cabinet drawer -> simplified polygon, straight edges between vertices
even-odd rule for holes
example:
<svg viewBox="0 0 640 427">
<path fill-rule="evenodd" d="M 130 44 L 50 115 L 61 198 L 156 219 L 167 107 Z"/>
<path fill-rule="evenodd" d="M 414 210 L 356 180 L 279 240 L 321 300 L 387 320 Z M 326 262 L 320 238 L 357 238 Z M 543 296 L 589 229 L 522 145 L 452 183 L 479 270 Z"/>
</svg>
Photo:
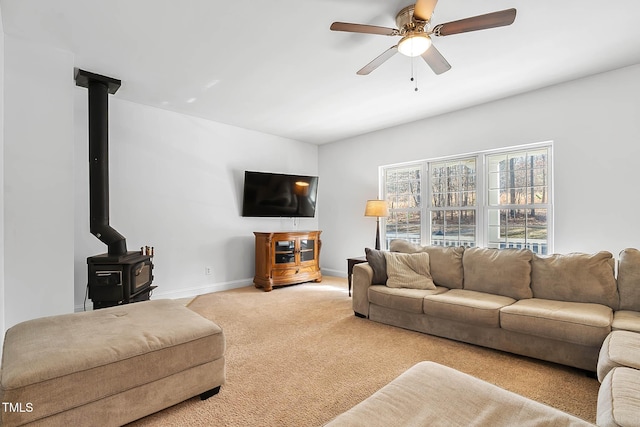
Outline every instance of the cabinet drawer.
<svg viewBox="0 0 640 427">
<path fill-rule="evenodd" d="M 272 269 L 272 276 L 274 279 L 281 278 L 294 277 L 292 276 L 314 273 L 318 270 L 315 266 L 307 266 L 303 267 L 284 269 Z"/>
</svg>

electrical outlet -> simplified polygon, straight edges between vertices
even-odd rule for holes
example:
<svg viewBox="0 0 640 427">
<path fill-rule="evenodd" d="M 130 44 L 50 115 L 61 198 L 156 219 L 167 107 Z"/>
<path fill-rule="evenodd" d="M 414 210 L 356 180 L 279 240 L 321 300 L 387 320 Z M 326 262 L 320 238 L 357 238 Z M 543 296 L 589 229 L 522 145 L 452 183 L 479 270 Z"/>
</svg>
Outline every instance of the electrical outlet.
<svg viewBox="0 0 640 427">
<path fill-rule="evenodd" d="M 205 268 L 205 275 L 212 275 L 213 273 L 213 268 L 209 266 L 208 266 L 206 267 Z"/>
</svg>

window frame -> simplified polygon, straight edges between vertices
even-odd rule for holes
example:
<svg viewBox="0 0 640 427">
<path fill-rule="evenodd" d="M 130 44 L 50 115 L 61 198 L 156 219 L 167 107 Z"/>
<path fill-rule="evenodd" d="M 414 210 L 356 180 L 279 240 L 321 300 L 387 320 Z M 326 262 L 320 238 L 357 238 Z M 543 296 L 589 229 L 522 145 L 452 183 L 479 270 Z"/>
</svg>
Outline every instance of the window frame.
<svg viewBox="0 0 640 427">
<path fill-rule="evenodd" d="M 424 176 L 428 171 L 422 161 L 416 161 L 414 162 L 408 162 L 400 164 L 395 164 L 392 168 L 384 166 L 379 168 L 379 197 L 383 200 L 387 200 L 385 180 L 387 170 L 392 169 L 400 170 L 403 169 L 409 169 L 416 165 L 415 169 L 419 169 L 421 178 L 420 191 L 420 206 L 412 209 L 408 208 L 395 208 L 389 205 L 388 208 L 390 217 L 394 212 L 404 212 L 417 211 L 420 215 L 420 242 L 424 242 L 426 237 L 425 233 L 428 226 L 425 222 L 426 221 L 422 207 L 428 195 L 424 186 Z M 380 224 L 381 242 L 381 247 L 385 248 L 388 246 L 386 242 L 388 216 L 385 218 L 381 218 Z"/>
<path fill-rule="evenodd" d="M 428 161 L 426 163 L 429 182 L 427 183 L 429 195 L 427 207 L 429 221 L 428 221 L 426 233 L 428 238 L 422 241 L 429 241 L 429 244 L 434 244 L 433 236 L 434 234 L 432 217 L 434 212 L 443 212 L 445 217 L 444 231 L 442 243 L 435 243 L 439 246 L 477 246 L 479 227 L 478 223 L 479 213 L 479 193 L 478 182 L 479 160 L 478 155 L 466 155 L 451 158 Z M 474 163 L 475 186 L 473 192 L 475 195 L 475 203 L 468 205 L 461 205 L 463 204 L 436 206 L 434 203 L 434 195 L 433 191 L 434 184 L 432 180 L 433 176 L 434 167 L 443 164 L 448 164 L 454 163 L 458 166 L 470 161 Z M 457 212 L 460 214 L 464 211 L 473 211 L 476 219 L 473 226 L 475 239 L 471 245 L 464 244 L 460 234 L 462 228 L 459 216 L 458 220 L 458 237 L 455 244 L 451 244 L 452 240 L 447 238 L 446 212 Z M 461 195 L 463 191 L 459 186 L 453 191 L 446 191 L 439 194 L 457 194 Z"/>
<path fill-rule="evenodd" d="M 547 240 L 545 250 L 538 254 L 545 255 L 553 252 L 553 161 L 553 145 L 551 141 L 546 143 L 531 144 L 486 152 L 483 157 L 485 171 L 482 175 L 486 178 L 492 172 L 488 165 L 491 156 L 505 155 L 527 153 L 535 151 L 546 150 L 546 175 L 547 183 L 545 186 L 547 194 L 546 203 L 535 204 L 535 203 L 516 204 L 512 203 L 502 204 L 490 204 L 491 197 L 488 178 L 484 190 L 485 194 L 484 201 L 484 218 L 485 222 L 482 228 L 486 231 L 485 247 L 496 247 L 492 244 L 500 242 L 490 242 L 490 215 L 490 210 L 515 210 L 546 209 L 547 213 L 546 227 L 547 233 Z M 515 247 L 530 246 L 526 241 L 521 244 L 516 244 Z M 505 244 L 504 247 L 514 247 L 510 244 Z M 530 230 L 526 228 L 527 232 Z"/>
<path fill-rule="evenodd" d="M 553 211 L 554 189 L 553 140 L 535 143 L 449 156 L 379 166 L 379 195 L 381 199 L 387 200 L 385 176 L 389 170 L 405 168 L 414 166 L 421 168 L 421 180 L 420 189 L 421 205 L 419 209 L 421 218 L 420 223 L 420 245 L 432 245 L 432 218 L 433 206 L 431 174 L 431 165 L 444 162 L 452 162 L 475 158 L 476 164 L 476 205 L 468 208 L 476 211 L 476 232 L 475 247 L 489 247 L 489 210 L 501 208 L 489 204 L 490 193 L 488 175 L 490 173 L 488 164 L 490 156 L 542 150 L 546 150 L 546 182 L 547 201 L 545 208 L 547 212 L 547 236 L 546 253 L 552 253 L 554 245 Z M 387 218 L 381 218 L 381 239 L 382 249 L 388 249 L 387 224 Z M 448 209 L 467 210 L 465 206 L 456 206 Z M 395 209 L 389 205 L 390 216 Z M 523 207 L 519 209 L 529 209 Z"/>
</svg>

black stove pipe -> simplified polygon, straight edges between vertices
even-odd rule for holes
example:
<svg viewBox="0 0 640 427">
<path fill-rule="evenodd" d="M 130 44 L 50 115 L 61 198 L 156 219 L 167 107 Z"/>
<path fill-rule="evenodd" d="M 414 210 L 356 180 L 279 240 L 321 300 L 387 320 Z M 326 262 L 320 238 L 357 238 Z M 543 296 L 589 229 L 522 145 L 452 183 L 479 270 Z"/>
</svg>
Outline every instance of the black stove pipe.
<svg viewBox="0 0 640 427">
<path fill-rule="evenodd" d="M 109 225 L 109 183 L 108 132 L 108 95 L 115 93 L 120 86 L 120 81 L 81 70 L 76 70 L 76 85 L 88 88 L 88 113 L 89 143 L 90 232 L 108 246 L 108 256 L 119 256 L 127 254 L 126 238 Z"/>
</svg>

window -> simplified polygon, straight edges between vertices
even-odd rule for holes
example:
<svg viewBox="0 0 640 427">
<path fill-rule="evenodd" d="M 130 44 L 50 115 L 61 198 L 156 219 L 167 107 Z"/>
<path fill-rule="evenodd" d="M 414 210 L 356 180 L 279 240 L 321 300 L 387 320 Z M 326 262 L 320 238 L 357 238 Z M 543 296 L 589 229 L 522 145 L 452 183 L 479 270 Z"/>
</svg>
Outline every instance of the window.
<svg viewBox="0 0 640 427">
<path fill-rule="evenodd" d="M 476 246 L 476 211 L 477 195 L 476 182 L 476 158 L 472 157 L 459 160 L 453 160 L 438 162 L 429 162 L 431 195 L 430 216 L 431 244 L 446 246 Z"/>
<path fill-rule="evenodd" d="M 536 253 L 547 254 L 548 248 L 548 214 L 550 207 L 548 185 L 548 149 L 544 148 L 489 155 L 487 157 L 488 181 L 488 201 L 487 205 L 488 227 L 487 247 L 500 248 L 513 247 L 530 249 Z"/>
<path fill-rule="evenodd" d="M 478 153 L 457 157 L 382 167 L 382 194 L 389 206 L 389 216 L 384 222 L 383 232 L 387 247 L 390 241 L 398 238 L 429 245 L 505 248 L 527 248 L 539 254 L 547 254 L 551 246 L 551 187 L 550 161 L 551 143 L 532 145 L 515 149 Z"/>
<path fill-rule="evenodd" d="M 423 164 L 417 164 L 385 169 L 384 176 L 384 192 L 389 208 L 389 216 L 386 220 L 385 234 L 388 242 L 394 239 L 402 239 L 417 243 L 422 242 L 422 227 L 421 223 L 422 213 L 422 190 Z"/>
</svg>

